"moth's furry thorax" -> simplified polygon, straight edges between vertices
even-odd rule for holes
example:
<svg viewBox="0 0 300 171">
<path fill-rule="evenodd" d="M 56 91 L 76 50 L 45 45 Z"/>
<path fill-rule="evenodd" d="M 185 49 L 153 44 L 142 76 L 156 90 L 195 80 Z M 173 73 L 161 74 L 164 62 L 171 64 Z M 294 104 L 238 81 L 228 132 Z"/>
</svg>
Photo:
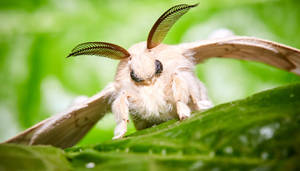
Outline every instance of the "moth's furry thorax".
<svg viewBox="0 0 300 171">
<path fill-rule="evenodd" d="M 179 116 L 176 113 L 176 101 L 173 97 L 172 90 L 172 76 L 182 70 L 186 71 L 191 73 L 191 78 L 194 78 L 193 71 L 194 65 L 191 60 L 183 56 L 178 48 L 171 46 L 162 44 L 155 48 L 150 50 L 146 49 L 146 43 L 142 42 L 131 47 L 129 51 L 131 55 L 129 59 L 122 60 L 119 64 L 117 71 L 116 78 L 115 76 L 117 91 L 120 92 L 128 92 L 128 101 L 130 113 L 136 117 L 149 121 L 157 122 L 159 123 Z M 130 78 L 130 70 L 134 70 L 137 75 L 142 76 L 151 76 L 151 84 L 138 84 Z M 154 60 L 160 60 L 164 68 L 164 70 L 158 75 L 154 75 L 155 70 Z"/>
</svg>

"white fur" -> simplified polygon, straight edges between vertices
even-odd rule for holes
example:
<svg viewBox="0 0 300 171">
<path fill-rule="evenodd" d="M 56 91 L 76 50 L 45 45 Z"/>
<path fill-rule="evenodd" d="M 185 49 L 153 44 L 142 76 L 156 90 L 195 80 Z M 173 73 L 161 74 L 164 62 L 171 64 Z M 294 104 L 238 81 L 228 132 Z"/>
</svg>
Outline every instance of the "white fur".
<svg viewBox="0 0 300 171">
<path fill-rule="evenodd" d="M 203 107 L 206 109 L 211 106 L 205 104 L 211 104 L 208 99 L 205 88 L 195 75 L 193 71 L 194 69 L 194 62 L 183 56 L 181 50 L 174 46 L 160 45 L 155 48 L 150 50 L 146 49 L 146 45 L 144 42 L 135 45 L 131 48 L 129 50 L 131 57 L 120 62 L 115 80 L 116 86 L 116 91 L 119 92 L 114 103 L 112 104 L 113 113 L 119 117 L 116 117 L 117 126 L 115 130 L 115 138 L 119 138 L 126 132 L 123 120 L 128 119 L 128 112 L 120 109 L 124 109 L 127 104 L 118 102 L 120 98 L 125 92 L 128 103 L 128 108 L 129 112 L 132 116 L 137 129 L 141 129 L 175 118 L 184 119 L 190 116 L 191 110 L 199 110 Z M 163 71 L 159 76 L 155 75 L 155 68 L 153 64 L 155 60 L 159 60 L 163 65 Z M 134 82 L 131 78 L 129 73 L 133 70 L 140 77 L 146 81 L 140 83 Z"/>
<path fill-rule="evenodd" d="M 146 120 L 150 120 L 165 121 L 173 118 L 174 116 L 174 105 L 170 102 L 167 101 L 167 96 L 164 91 L 165 87 L 164 84 L 161 79 L 157 79 L 153 86 L 145 86 L 135 87 L 136 93 L 132 94 L 130 98 L 129 97 L 130 104 L 130 108 L 131 114 L 136 115 Z"/>
</svg>

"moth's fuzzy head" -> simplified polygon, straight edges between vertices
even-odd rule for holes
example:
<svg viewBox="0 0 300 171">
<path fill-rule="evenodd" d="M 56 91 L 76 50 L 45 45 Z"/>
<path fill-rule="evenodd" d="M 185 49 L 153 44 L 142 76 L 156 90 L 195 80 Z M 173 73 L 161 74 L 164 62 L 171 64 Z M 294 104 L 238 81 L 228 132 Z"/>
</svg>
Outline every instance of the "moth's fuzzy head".
<svg viewBox="0 0 300 171">
<path fill-rule="evenodd" d="M 83 55 L 90 55 L 103 56 L 108 57 L 113 59 L 126 60 L 128 59 L 131 79 L 137 84 L 142 84 L 146 85 L 150 84 L 154 82 L 156 77 L 160 75 L 163 70 L 163 64 L 157 59 L 157 55 L 159 55 L 159 51 L 165 46 L 161 43 L 168 32 L 175 22 L 191 8 L 197 6 L 197 4 L 191 5 L 184 4 L 180 4 L 173 7 L 166 11 L 155 23 L 150 31 L 148 37 L 147 42 L 138 43 L 130 48 L 129 51 L 117 45 L 105 42 L 88 42 L 77 45 L 67 57 Z"/>
<path fill-rule="evenodd" d="M 132 80 L 137 84 L 141 84 L 146 85 L 150 84 L 154 82 L 156 77 L 159 76 L 163 69 L 163 65 L 160 61 L 156 59 L 156 54 L 155 52 L 148 49 L 147 48 L 146 42 L 142 42 L 132 46 L 129 50 L 130 55 L 129 60 L 129 65 L 130 73 L 129 73 Z"/>
</svg>

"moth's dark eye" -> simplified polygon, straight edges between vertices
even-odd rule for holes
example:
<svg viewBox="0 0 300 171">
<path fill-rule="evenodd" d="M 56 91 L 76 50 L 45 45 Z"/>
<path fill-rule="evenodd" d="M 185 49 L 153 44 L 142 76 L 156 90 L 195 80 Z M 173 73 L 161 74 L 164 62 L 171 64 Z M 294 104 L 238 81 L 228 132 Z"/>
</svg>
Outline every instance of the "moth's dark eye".
<svg viewBox="0 0 300 171">
<path fill-rule="evenodd" d="M 160 74 L 163 70 L 163 65 L 162 64 L 159 60 L 155 60 L 155 64 L 156 68 L 155 74 Z"/>
<path fill-rule="evenodd" d="M 131 79 L 135 81 L 136 82 L 141 82 L 145 80 L 138 78 L 136 74 L 135 74 L 133 70 L 130 72 Z"/>
</svg>

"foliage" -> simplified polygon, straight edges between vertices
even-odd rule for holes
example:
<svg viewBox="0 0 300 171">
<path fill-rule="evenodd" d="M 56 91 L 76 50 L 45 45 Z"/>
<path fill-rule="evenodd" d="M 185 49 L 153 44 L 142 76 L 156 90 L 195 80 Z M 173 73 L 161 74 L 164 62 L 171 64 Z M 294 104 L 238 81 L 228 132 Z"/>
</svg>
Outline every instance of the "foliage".
<svg viewBox="0 0 300 171">
<path fill-rule="evenodd" d="M 47 146 L 37 146 L 31 147 L 20 145 L 6 144 L 2 144 L 0 147 L 0 170 L 8 171 L 21 170 L 32 170 L 57 171 L 61 170 L 62 171 L 67 171 L 73 169 L 65 156 L 65 153 L 61 150 L 53 147 Z"/>
<path fill-rule="evenodd" d="M 195 170 L 201 169 L 206 170 L 295 170 L 299 169 L 300 150 L 299 146 L 300 142 L 300 84 L 293 84 L 288 86 L 278 88 L 260 93 L 245 99 L 220 105 L 202 113 L 195 113 L 193 117 L 182 122 L 173 120 L 145 130 L 136 132 L 124 139 L 104 142 L 97 145 L 80 147 L 80 146 L 67 149 L 65 153 L 61 150 L 50 147 L 29 147 L 10 145 L 0 145 L 0 166 L 9 170 L 17 165 L 33 169 L 46 167 L 49 168 L 62 167 L 59 169 L 68 169 L 70 165 L 74 170 L 90 170 L 90 168 L 97 170 Z M 26 165 L 26 161 L 32 162 L 31 166 Z M 62 155 L 66 156 L 62 160 Z"/>
</svg>

